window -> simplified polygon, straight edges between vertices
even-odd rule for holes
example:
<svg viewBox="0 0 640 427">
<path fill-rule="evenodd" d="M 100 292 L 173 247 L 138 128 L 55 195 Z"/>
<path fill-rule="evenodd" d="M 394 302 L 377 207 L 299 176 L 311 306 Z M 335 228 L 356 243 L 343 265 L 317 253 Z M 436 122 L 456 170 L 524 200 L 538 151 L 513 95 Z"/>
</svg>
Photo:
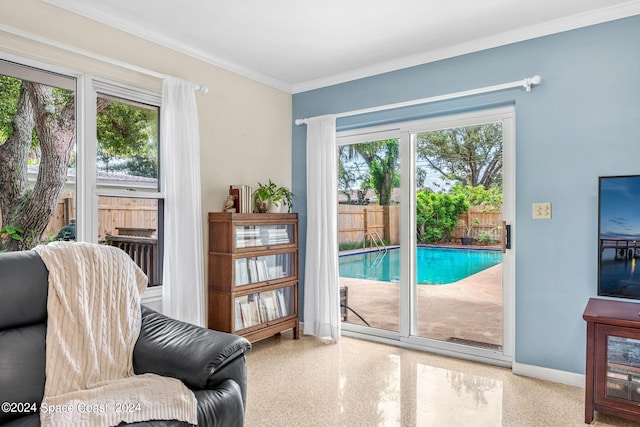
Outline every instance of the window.
<svg viewBox="0 0 640 427">
<path fill-rule="evenodd" d="M 6 61 L 0 61 L 0 251 L 9 251 L 30 249 L 39 243 L 57 239 L 75 238 L 74 221 L 75 217 L 76 137 L 76 79 Z"/>
<path fill-rule="evenodd" d="M 82 240 L 113 245 L 125 250 L 148 275 L 150 286 L 161 284 L 162 272 L 163 203 L 159 158 L 160 130 L 159 125 L 161 98 L 159 94 L 85 76 L 71 77 L 6 61 L 0 62 L 0 250 L 23 250 L 54 240 Z"/>
<path fill-rule="evenodd" d="M 129 254 L 148 276 L 150 286 L 160 285 L 162 276 L 162 224 L 163 198 L 160 192 L 159 169 L 159 137 L 160 97 L 153 94 L 100 81 L 93 81 L 96 94 L 96 107 L 95 186 L 98 197 L 97 240 L 101 242 L 119 247 Z"/>
</svg>

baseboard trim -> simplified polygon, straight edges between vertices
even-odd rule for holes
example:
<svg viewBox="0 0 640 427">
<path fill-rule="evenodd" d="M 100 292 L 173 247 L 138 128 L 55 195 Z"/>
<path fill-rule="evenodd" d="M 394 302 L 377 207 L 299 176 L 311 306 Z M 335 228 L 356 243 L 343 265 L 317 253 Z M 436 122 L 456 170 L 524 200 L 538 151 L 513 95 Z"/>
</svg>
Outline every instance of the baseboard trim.
<svg viewBox="0 0 640 427">
<path fill-rule="evenodd" d="M 569 372 L 520 363 L 514 361 L 512 364 L 512 372 L 515 374 L 549 381 L 584 388 L 585 384 L 585 376 L 582 374 L 578 374 Z"/>
<path fill-rule="evenodd" d="M 514 361 L 511 364 L 511 369 L 513 374 L 569 385 L 585 388 L 585 375 L 559 370 L 521 363 Z M 391 345 L 397 345 L 396 341 L 390 342 L 383 339 L 374 340 L 375 341 Z M 353 334 L 349 331 L 342 330 L 344 336 L 353 336 L 358 334 Z M 454 357 L 463 358 L 458 354 L 453 353 L 447 355 Z M 303 322 L 300 322 L 301 331 L 303 331 Z M 492 363 L 482 360 L 476 360 L 483 363 Z M 421 347 L 420 350 L 424 351 Z"/>
</svg>

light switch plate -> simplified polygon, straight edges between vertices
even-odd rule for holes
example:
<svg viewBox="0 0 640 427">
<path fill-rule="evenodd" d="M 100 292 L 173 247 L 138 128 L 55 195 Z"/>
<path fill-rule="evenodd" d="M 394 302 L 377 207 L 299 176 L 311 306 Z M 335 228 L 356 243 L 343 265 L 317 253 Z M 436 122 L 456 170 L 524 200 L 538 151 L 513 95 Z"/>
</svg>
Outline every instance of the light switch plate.
<svg viewBox="0 0 640 427">
<path fill-rule="evenodd" d="M 551 202 L 542 202 L 540 203 L 532 203 L 533 213 L 533 219 L 551 219 Z"/>
</svg>

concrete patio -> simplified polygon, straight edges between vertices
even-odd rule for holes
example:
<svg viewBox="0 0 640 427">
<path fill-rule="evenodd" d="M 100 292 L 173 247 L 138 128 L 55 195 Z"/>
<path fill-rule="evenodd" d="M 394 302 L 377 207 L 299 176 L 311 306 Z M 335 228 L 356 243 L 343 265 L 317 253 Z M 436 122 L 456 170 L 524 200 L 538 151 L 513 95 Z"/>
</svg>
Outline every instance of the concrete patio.
<svg viewBox="0 0 640 427">
<path fill-rule="evenodd" d="M 418 285 L 418 336 L 446 341 L 472 342 L 481 347 L 497 349 L 502 347 L 502 263 L 456 282 L 445 285 Z M 348 306 L 359 314 L 373 327 L 395 331 L 399 331 L 399 283 L 394 283 L 340 277 L 341 286 L 348 286 Z M 363 325 L 365 324 L 352 312 L 348 312 L 348 323 Z"/>
</svg>

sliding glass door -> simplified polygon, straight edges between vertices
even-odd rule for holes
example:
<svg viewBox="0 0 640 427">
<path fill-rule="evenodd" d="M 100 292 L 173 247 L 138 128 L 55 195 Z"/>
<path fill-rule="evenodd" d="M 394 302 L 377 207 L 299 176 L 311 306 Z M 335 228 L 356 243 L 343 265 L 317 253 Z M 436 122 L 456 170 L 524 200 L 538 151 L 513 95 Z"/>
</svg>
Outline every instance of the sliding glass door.
<svg viewBox="0 0 640 427">
<path fill-rule="evenodd" d="M 416 285 L 415 298 L 416 326 L 414 335 L 430 339 L 500 352 L 503 346 L 502 257 L 503 183 L 503 130 L 501 121 L 433 129 L 425 122 L 425 130 L 411 134 L 415 144 L 416 182 Z"/>
<path fill-rule="evenodd" d="M 340 210 L 339 214 L 340 272 L 344 300 L 343 329 L 346 334 L 360 334 L 399 341 L 403 345 L 509 363 L 513 354 L 513 308 L 514 252 L 504 248 L 506 223 L 513 229 L 514 211 L 514 160 L 515 140 L 513 107 L 503 108 L 340 133 Z M 383 175 L 389 188 L 379 186 Z"/>
<path fill-rule="evenodd" d="M 377 135 L 381 138 L 367 139 L 358 138 L 344 142 L 339 148 L 339 205 L 338 211 L 340 259 L 339 263 L 341 294 L 342 321 L 357 329 L 361 326 L 379 330 L 379 333 L 399 332 L 400 293 L 399 228 L 400 212 L 399 197 L 400 175 L 400 142 L 398 138 L 386 138 L 382 135 Z"/>
</svg>

